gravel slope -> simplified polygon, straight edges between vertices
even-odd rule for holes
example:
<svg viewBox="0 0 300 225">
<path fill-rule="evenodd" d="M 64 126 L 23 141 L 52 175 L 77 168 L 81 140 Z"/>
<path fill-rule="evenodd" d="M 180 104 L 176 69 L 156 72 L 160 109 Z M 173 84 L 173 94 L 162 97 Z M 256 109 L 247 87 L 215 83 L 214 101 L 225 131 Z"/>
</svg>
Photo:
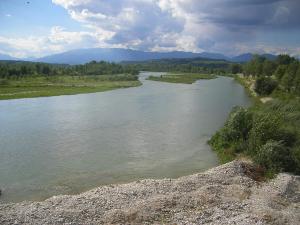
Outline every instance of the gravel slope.
<svg viewBox="0 0 300 225">
<path fill-rule="evenodd" d="M 0 204 L 0 225 L 13 224 L 104 224 L 212 224 L 219 224 L 277 224 L 300 225 L 300 177 L 280 173 L 278 177 L 268 182 L 257 182 L 252 177 L 256 177 L 254 168 L 247 162 L 235 161 L 207 171 L 207 172 L 184 177 L 178 179 L 146 180 L 126 184 L 105 186 L 77 195 L 69 196 L 56 196 L 42 202 L 25 202 L 14 204 Z"/>
</svg>

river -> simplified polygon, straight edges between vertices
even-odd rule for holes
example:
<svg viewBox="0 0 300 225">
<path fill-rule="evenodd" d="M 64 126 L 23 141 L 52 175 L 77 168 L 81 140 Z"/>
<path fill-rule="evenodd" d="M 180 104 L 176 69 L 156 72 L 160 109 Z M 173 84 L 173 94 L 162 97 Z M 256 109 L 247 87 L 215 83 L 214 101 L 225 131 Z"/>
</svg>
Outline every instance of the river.
<svg viewBox="0 0 300 225">
<path fill-rule="evenodd" d="M 143 86 L 98 93 L 40 98 L 9 100 L 0 101 L 0 188 L 2 192 L 0 202 L 18 202 L 24 200 L 41 200 L 54 195 L 78 193 L 101 185 L 113 183 L 121 183 L 144 178 L 161 178 L 168 177 L 173 178 L 202 171 L 218 164 L 217 157 L 207 144 L 208 140 L 214 132 L 222 126 L 232 108 L 237 105 L 244 106 L 250 105 L 251 101 L 243 87 L 231 78 L 222 77 L 212 80 L 201 80 L 191 85 L 166 83 L 144 80 L 147 76 L 160 73 L 143 72 L 140 76 Z"/>
</svg>

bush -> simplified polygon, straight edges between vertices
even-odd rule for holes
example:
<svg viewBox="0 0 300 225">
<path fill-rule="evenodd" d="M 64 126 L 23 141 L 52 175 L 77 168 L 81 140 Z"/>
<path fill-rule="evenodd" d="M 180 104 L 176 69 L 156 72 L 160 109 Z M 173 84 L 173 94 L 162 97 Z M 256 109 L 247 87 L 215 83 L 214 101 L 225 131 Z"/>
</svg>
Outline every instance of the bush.
<svg viewBox="0 0 300 225">
<path fill-rule="evenodd" d="M 235 158 L 237 154 L 244 154 L 250 156 L 257 163 L 266 169 L 266 174 L 272 175 L 280 171 L 293 172 L 300 175 L 300 103 L 297 101 L 274 101 L 269 103 L 257 105 L 248 109 L 244 109 L 240 107 L 234 108 L 225 124 L 211 139 L 209 143 L 221 158 L 222 163 Z"/>
<path fill-rule="evenodd" d="M 227 162 L 233 160 L 235 156 L 235 154 L 244 152 L 248 145 L 247 141 L 249 132 L 252 126 L 252 112 L 246 109 L 239 107 L 235 107 L 231 113 L 227 121 L 222 129 L 218 132 L 210 139 L 209 143 L 217 152 L 221 162 Z"/>
<path fill-rule="evenodd" d="M 289 170 L 293 163 L 291 158 L 290 149 L 285 146 L 281 141 L 277 141 L 269 140 L 266 144 L 262 145 L 257 153 L 254 158 L 254 161 L 263 167 L 267 170 L 277 173 L 276 172 L 286 171 Z"/>
<path fill-rule="evenodd" d="M 255 92 L 260 95 L 269 95 L 275 90 L 278 85 L 276 81 L 268 77 L 260 77 L 262 78 L 258 78 L 255 83 Z"/>
<path fill-rule="evenodd" d="M 231 148 L 232 146 L 234 151 L 239 151 L 240 147 L 235 148 L 233 144 L 235 144 L 235 146 L 239 146 L 244 145 L 239 142 L 243 142 L 248 139 L 248 134 L 251 129 L 252 125 L 252 113 L 251 113 L 246 109 L 239 107 L 235 107 L 230 114 L 229 118 L 222 129 L 214 135 L 211 139 L 209 143 L 213 145 L 218 148 L 227 148 L 231 146 Z"/>
<path fill-rule="evenodd" d="M 256 154 L 257 149 L 262 145 L 263 145 L 269 140 L 276 140 L 277 133 L 280 127 L 280 116 L 275 113 L 255 113 L 253 120 L 252 128 L 250 132 L 249 133 L 249 153 L 252 154 Z"/>
</svg>

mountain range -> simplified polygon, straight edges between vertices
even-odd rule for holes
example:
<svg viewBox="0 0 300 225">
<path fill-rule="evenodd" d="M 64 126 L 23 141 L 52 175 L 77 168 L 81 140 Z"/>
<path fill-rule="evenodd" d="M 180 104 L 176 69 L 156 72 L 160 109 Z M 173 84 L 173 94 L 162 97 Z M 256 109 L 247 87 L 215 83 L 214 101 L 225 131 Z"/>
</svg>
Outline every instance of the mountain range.
<svg viewBox="0 0 300 225">
<path fill-rule="evenodd" d="M 19 60 L 16 58 L 12 57 L 8 55 L 2 54 L 0 54 L 0 60 Z"/>
<path fill-rule="evenodd" d="M 246 62 L 252 59 L 253 55 L 252 53 L 248 53 L 240 55 L 233 57 L 229 57 L 222 54 L 216 53 L 205 52 L 199 53 L 185 52 L 181 51 L 165 52 L 148 52 L 128 49 L 112 48 L 91 48 L 89 49 L 81 49 L 73 50 L 40 58 L 36 58 L 18 59 L 11 57 L 7 55 L 0 54 L 0 60 L 19 60 L 40 62 L 49 63 L 72 64 L 81 64 L 89 62 L 94 60 L 97 61 L 109 61 L 113 62 L 130 61 L 144 61 L 156 59 L 170 59 L 191 58 L 195 58 L 218 59 L 225 60 L 233 62 Z M 275 55 L 267 54 L 262 55 L 269 59 L 273 59 L 277 57 Z"/>
</svg>

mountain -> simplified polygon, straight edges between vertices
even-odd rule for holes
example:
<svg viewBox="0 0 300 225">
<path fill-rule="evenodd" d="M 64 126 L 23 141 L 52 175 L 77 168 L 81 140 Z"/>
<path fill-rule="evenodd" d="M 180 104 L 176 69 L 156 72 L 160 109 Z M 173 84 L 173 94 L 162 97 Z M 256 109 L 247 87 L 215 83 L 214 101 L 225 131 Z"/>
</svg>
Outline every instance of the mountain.
<svg viewBox="0 0 300 225">
<path fill-rule="evenodd" d="M 147 52 L 128 49 L 110 48 L 91 48 L 89 49 L 80 49 L 69 51 L 62 53 L 48 56 L 41 58 L 36 59 L 35 61 L 49 63 L 75 64 L 81 64 L 89 62 L 93 60 L 100 61 L 111 61 L 115 62 L 128 61 L 143 61 L 155 59 L 161 59 L 174 58 L 172 59 L 181 58 L 195 58 L 199 57 L 215 59 L 228 59 L 227 57 L 221 54 L 204 52 L 202 53 L 197 53 L 177 51 L 169 52 Z"/>
<path fill-rule="evenodd" d="M 246 54 L 237 55 L 239 56 L 232 57 L 230 61 L 235 62 L 247 62 L 251 60 L 254 56 L 256 54 L 248 53 L 244 53 Z M 267 59 L 271 60 L 275 60 L 277 56 L 276 55 L 268 54 L 261 54 L 260 56 L 266 57 Z"/>
<path fill-rule="evenodd" d="M 253 57 L 253 54 L 249 53 L 244 54 L 240 55 L 239 55 L 231 58 L 231 61 L 236 62 L 246 62 L 250 61 Z"/>
<path fill-rule="evenodd" d="M 228 60 L 230 61 L 231 59 L 228 57 L 222 54 L 217 53 L 203 52 L 201 53 L 199 53 L 199 57 L 211 59 L 215 59 Z"/>
<path fill-rule="evenodd" d="M 22 60 L 26 61 L 39 62 L 61 64 L 83 64 L 94 60 L 97 61 L 108 61 L 112 62 L 131 61 L 145 61 L 149 60 L 170 59 L 179 59 L 202 58 L 211 59 L 224 60 L 232 62 L 239 62 L 241 63 L 250 61 L 253 58 L 254 54 L 248 53 L 237 56 L 231 58 L 224 55 L 223 54 L 207 52 L 198 53 L 178 51 L 168 52 L 148 52 L 128 49 L 114 48 L 91 48 L 87 49 L 81 49 L 73 50 L 40 58 L 29 58 L 19 59 L 6 55 L 0 54 L 0 60 Z M 269 59 L 275 59 L 277 56 L 269 54 L 264 54 L 263 56 Z"/>
<path fill-rule="evenodd" d="M 17 60 L 17 58 L 12 57 L 8 55 L 2 54 L 0 54 L 0 60 Z"/>
<path fill-rule="evenodd" d="M 109 48 L 92 48 L 90 49 L 82 49 L 74 50 L 58 54 L 52 55 L 37 59 L 36 61 L 50 63 L 76 64 L 81 64 L 89 62 L 93 60 L 99 61 L 103 60 L 104 61 L 111 61 L 115 62 L 128 61 L 143 61 L 152 59 L 175 58 L 193 58 L 199 55 L 195 53 L 183 52 L 169 52 L 165 53 L 155 52 L 146 52 L 134 50 L 127 49 Z"/>
</svg>

